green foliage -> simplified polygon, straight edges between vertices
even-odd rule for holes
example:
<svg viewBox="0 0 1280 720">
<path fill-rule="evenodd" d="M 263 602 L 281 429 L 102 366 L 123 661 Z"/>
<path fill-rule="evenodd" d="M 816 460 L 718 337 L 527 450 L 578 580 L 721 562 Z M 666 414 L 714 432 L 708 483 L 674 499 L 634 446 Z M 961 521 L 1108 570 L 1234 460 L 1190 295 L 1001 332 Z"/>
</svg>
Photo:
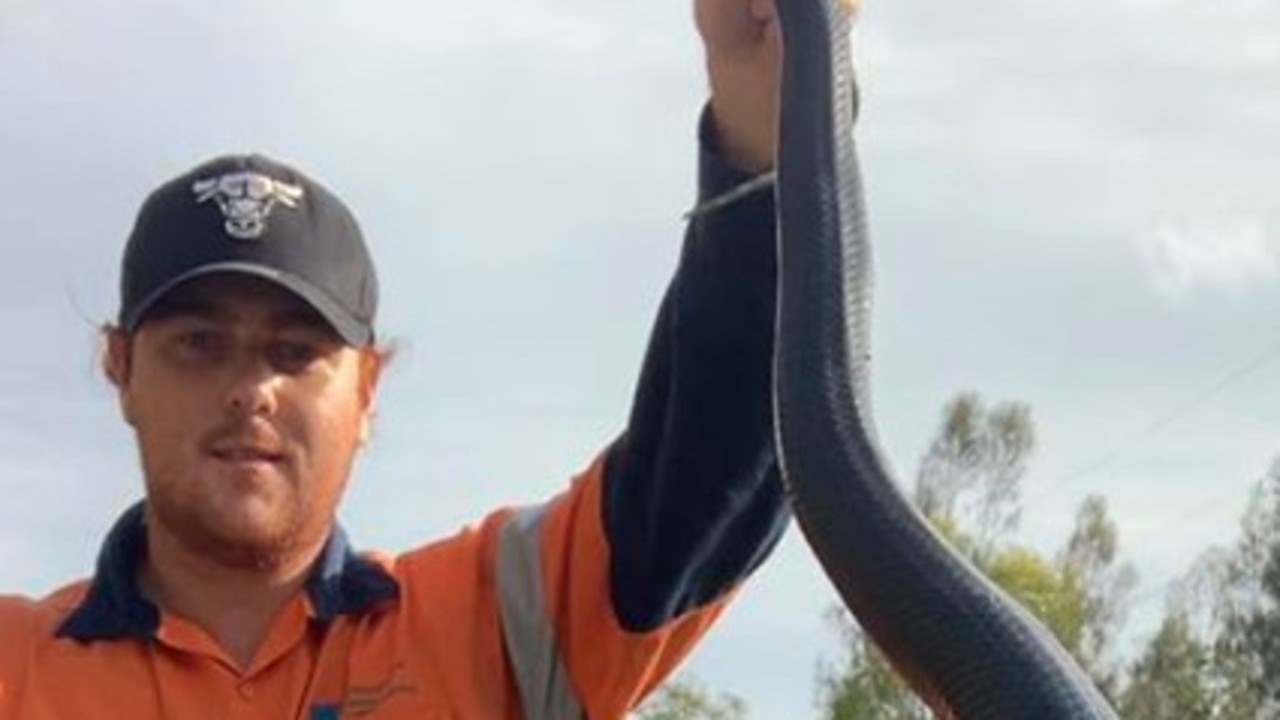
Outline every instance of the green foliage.
<svg viewBox="0 0 1280 720">
<path fill-rule="evenodd" d="M 1006 540 L 1017 527 L 1020 516 L 1020 483 L 1035 443 L 1035 429 L 1028 406 L 1010 402 L 988 409 L 976 394 L 963 394 L 947 405 L 937 437 L 932 441 L 921 462 L 915 494 L 917 504 L 950 545 L 1043 622 L 1076 657 L 1105 692 L 1114 692 L 1118 674 L 1111 663 L 1113 641 L 1123 621 L 1125 605 L 1136 579 L 1132 568 L 1118 561 L 1118 532 L 1101 497 L 1091 497 L 1081 505 L 1072 535 L 1060 553 L 1051 558 Z M 824 668 L 819 675 L 819 696 L 824 720 L 859 720 L 865 718 L 888 718 L 892 720 L 924 720 L 933 717 L 896 676 L 889 665 L 843 609 L 832 611 L 831 621 L 841 634 L 844 656 L 838 665 Z"/>
<path fill-rule="evenodd" d="M 1109 696 L 1116 697 L 1120 681 L 1120 672 L 1113 661 L 1113 647 L 1125 621 L 1128 602 L 1137 583 L 1137 573 L 1130 564 L 1119 562 L 1119 531 L 1110 517 L 1106 500 L 1100 496 L 1093 495 L 1085 498 L 1078 511 L 1073 531 L 1066 546 L 1057 558 L 1057 566 L 1066 583 L 1074 586 L 1083 605 L 1076 608 L 1080 624 L 1069 633 L 1058 635 L 1090 674 L 1096 684 Z"/>
<path fill-rule="evenodd" d="M 1032 613 L 1056 636 L 1066 649 L 1085 664 L 1086 657 L 1082 651 L 1086 638 L 1104 635 L 1091 627 L 1090 608 L 1100 602 L 1096 597 L 1106 593 L 1083 583 L 1079 574 L 1028 549 L 1013 545 L 1004 545 L 975 561 L 980 570 Z M 826 668 L 819 676 L 819 694 L 825 720 L 854 720 L 862 718 L 888 718 L 896 720 L 924 720 L 933 717 L 894 673 L 881 654 L 842 608 L 831 612 L 832 623 L 842 633 L 845 656 L 840 666 Z M 1094 678 L 1110 678 L 1107 666 L 1084 664 Z M 953 544 L 963 547 L 968 543 L 961 537 Z M 942 535 L 956 537 L 955 531 L 944 531 Z"/>
<path fill-rule="evenodd" d="M 1235 582 L 1234 595 L 1235 603 L 1225 611 L 1222 645 L 1239 655 L 1235 660 L 1249 672 L 1247 680 L 1256 693 L 1258 704 L 1280 714 L 1280 465 L 1279 463 L 1257 487 L 1243 522 L 1244 532 L 1235 552 L 1234 563 L 1230 576 Z"/>
<path fill-rule="evenodd" d="M 713 693 L 695 679 L 684 678 L 669 682 L 661 687 L 650 699 L 645 702 L 633 716 L 633 720 L 745 720 L 747 713 L 746 703 L 740 698 L 728 693 Z"/>
<path fill-rule="evenodd" d="M 915 502 L 922 512 L 932 519 L 950 518 L 969 529 L 978 555 L 986 552 L 1002 536 L 1016 529 L 1020 518 L 1020 482 L 1035 444 L 1035 432 L 1029 407 L 1019 403 L 1004 403 L 988 409 L 976 393 L 964 393 L 944 407 L 941 428 L 922 458 L 917 476 Z"/>
<path fill-rule="evenodd" d="M 995 582 L 1045 624 L 1066 648 L 1074 654 L 1078 654 L 1085 631 L 1088 598 L 1085 590 L 1071 573 L 1065 572 L 1038 554 L 1022 548 L 1011 547 L 994 556 L 981 569 Z"/>
<path fill-rule="evenodd" d="M 1280 716 L 1280 463 L 1276 463 L 1256 487 L 1242 522 L 1242 534 L 1233 549 L 1216 556 L 1217 602 L 1213 611 L 1217 621 L 1213 643 L 1216 687 L 1224 718 L 1253 720 Z"/>
<path fill-rule="evenodd" d="M 1216 717 L 1212 685 L 1212 650 L 1197 638 L 1185 613 L 1175 612 L 1167 617 L 1141 657 L 1132 666 L 1129 683 L 1122 696 L 1119 711 L 1128 720 L 1211 720 Z"/>
<path fill-rule="evenodd" d="M 1008 541 L 1018 524 L 1021 480 L 1034 445 L 1034 427 L 1025 405 L 1005 404 L 989 408 L 974 394 L 965 394 L 952 401 L 944 411 L 941 426 L 921 461 L 915 495 L 919 507 L 954 548 L 1045 623 L 1129 720 L 1273 720 L 1280 717 L 1280 459 L 1258 484 L 1242 520 L 1240 537 L 1232 546 L 1207 552 L 1183 584 L 1159 630 L 1126 668 L 1116 665 L 1114 643 L 1121 630 L 1137 574 L 1119 558 L 1119 534 L 1102 497 L 1090 497 L 1080 506 L 1071 537 L 1052 559 Z M 824 720 L 890 719 L 924 720 L 932 716 L 895 676 L 885 660 L 843 610 L 833 611 L 831 623 L 841 632 L 845 653 L 839 664 L 824 668 L 818 680 Z"/>
<path fill-rule="evenodd" d="M 928 720 L 933 717 L 925 706 L 896 675 L 885 659 L 865 635 L 857 627 L 843 608 L 832 608 L 828 614 L 828 621 L 841 637 L 847 653 L 839 667 L 826 667 L 819 674 L 819 692 L 823 720 L 866 720 L 872 718 L 890 720 Z"/>
<path fill-rule="evenodd" d="M 1183 584 L 1194 591 L 1179 601 L 1131 668 L 1122 703 L 1127 716 L 1142 720 L 1272 720 L 1280 715 L 1280 463 L 1276 464 L 1257 486 L 1243 519 L 1241 536 L 1231 548 L 1212 550 L 1204 555 Z"/>
</svg>

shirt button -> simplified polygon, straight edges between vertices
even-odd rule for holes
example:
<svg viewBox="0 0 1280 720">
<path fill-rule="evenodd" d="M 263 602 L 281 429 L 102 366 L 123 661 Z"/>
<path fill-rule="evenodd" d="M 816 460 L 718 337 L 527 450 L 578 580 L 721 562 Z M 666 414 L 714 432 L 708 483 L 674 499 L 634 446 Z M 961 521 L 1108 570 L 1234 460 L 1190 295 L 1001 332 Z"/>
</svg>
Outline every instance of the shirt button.
<svg viewBox="0 0 1280 720">
<path fill-rule="evenodd" d="M 238 688 L 240 696 L 246 700 L 252 699 L 254 695 L 254 687 L 252 683 L 246 682 L 240 684 Z"/>
</svg>

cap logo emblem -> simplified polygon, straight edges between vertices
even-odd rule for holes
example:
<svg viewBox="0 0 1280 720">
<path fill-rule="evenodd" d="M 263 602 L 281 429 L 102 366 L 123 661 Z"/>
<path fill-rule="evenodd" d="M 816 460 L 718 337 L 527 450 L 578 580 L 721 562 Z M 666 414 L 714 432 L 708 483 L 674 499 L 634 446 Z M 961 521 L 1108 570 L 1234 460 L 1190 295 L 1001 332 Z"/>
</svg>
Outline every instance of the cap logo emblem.
<svg viewBox="0 0 1280 720">
<path fill-rule="evenodd" d="M 246 171 L 226 174 L 218 177 L 199 180 L 191 187 L 199 204 L 212 199 L 216 201 L 225 218 L 225 230 L 231 237 L 243 240 L 259 239 L 263 234 L 270 215 L 277 203 L 292 209 L 296 207 L 304 192 L 301 186 L 289 184 L 259 173 Z"/>
</svg>

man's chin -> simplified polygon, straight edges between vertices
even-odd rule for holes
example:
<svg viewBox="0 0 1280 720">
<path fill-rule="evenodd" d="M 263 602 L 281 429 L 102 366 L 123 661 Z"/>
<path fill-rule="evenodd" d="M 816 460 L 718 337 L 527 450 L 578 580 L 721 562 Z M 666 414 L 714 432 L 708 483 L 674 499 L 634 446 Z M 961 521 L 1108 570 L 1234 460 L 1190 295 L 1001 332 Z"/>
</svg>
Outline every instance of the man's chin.
<svg viewBox="0 0 1280 720">
<path fill-rule="evenodd" d="M 299 545 L 292 535 L 250 535 L 242 533 L 232 534 L 206 533 L 198 536 L 183 538 L 183 542 L 191 549 L 229 568 L 251 571 L 273 571 L 288 563 Z"/>
<path fill-rule="evenodd" d="M 208 558 L 228 568 L 252 571 L 267 571 L 274 570 L 289 562 L 300 547 L 300 535 L 296 523 L 282 522 L 278 517 L 267 519 L 250 513 L 215 517 L 200 516 L 186 519 L 170 525 L 170 530 L 189 551 L 196 555 Z"/>
</svg>

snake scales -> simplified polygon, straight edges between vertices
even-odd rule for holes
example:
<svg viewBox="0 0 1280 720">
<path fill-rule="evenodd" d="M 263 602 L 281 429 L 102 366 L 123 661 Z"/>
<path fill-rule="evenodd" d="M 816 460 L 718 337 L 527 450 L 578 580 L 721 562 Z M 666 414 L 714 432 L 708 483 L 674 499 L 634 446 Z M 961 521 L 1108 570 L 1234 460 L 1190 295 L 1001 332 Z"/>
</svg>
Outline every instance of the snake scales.
<svg viewBox="0 0 1280 720">
<path fill-rule="evenodd" d="M 871 302 L 871 251 L 852 131 L 858 105 L 849 47 L 849 10 L 837 0 L 777 0 L 784 47 L 777 194 L 779 217 L 779 302 L 774 386 L 779 452 L 788 491 L 803 533 L 847 606 L 894 666 L 939 717 L 961 720 L 1037 720 L 1117 718 L 1101 694 L 1046 629 L 944 544 L 896 488 L 874 433 L 869 396 L 869 329 Z"/>
</svg>

